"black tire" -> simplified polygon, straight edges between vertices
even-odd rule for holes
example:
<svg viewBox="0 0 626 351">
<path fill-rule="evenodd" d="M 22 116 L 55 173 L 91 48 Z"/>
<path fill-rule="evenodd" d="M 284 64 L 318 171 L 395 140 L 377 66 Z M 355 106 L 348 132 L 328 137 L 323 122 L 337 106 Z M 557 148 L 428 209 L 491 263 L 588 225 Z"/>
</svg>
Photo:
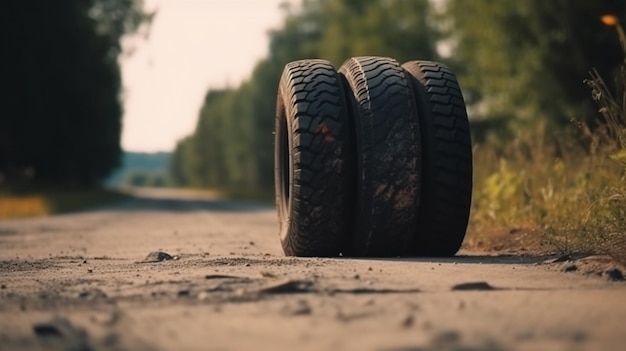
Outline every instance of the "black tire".
<svg viewBox="0 0 626 351">
<path fill-rule="evenodd" d="M 350 135 L 349 117 L 342 80 L 333 66 L 326 60 L 302 60 L 287 64 L 283 72 L 278 91 L 275 133 L 275 190 L 280 229 L 281 244 L 286 255 L 295 256 L 339 256 L 352 225 L 353 211 L 354 148 Z"/>
<path fill-rule="evenodd" d="M 468 118 L 465 103 L 457 79 L 451 70 L 441 63 L 426 61 L 412 61 L 404 64 L 403 68 L 411 75 L 418 105 L 420 120 L 422 143 L 422 177 L 420 210 L 417 230 L 411 244 L 411 254 L 422 256 L 453 256 L 459 250 L 465 235 L 469 218 L 472 192 L 472 149 Z"/>
<path fill-rule="evenodd" d="M 420 171 L 420 151 L 419 130 L 416 106 L 410 81 L 398 63 L 391 58 L 377 57 L 358 57 L 347 60 L 338 71 L 344 76 L 351 93 L 355 133 L 357 164 L 355 229 L 347 254 L 355 256 L 403 256 L 416 227 L 419 195 Z"/>
</svg>

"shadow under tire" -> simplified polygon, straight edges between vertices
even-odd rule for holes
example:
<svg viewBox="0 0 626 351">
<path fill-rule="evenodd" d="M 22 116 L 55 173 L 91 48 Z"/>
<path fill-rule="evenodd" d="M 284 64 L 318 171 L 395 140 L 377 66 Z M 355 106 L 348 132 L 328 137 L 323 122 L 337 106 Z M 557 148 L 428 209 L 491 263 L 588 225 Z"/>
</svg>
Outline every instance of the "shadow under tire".
<svg viewBox="0 0 626 351">
<path fill-rule="evenodd" d="M 355 57 L 346 61 L 339 70 L 349 88 L 356 145 L 356 157 L 357 163 L 355 228 L 346 254 L 354 256 L 403 256 L 416 227 L 419 196 L 420 172 L 420 136 L 416 106 L 411 84 L 403 69 L 394 59 L 383 57 Z"/>
<path fill-rule="evenodd" d="M 419 111 L 422 141 L 422 187 L 418 227 L 410 246 L 411 254 L 421 256 L 454 256 L 459 249 L 464 239 L 469 218 L 472 192 L 472 150 L 470 132 L 466 106 L 457 80 L 453 72 L 443 64 L 429 61 L 412 61 L 404 64 L 403 68 L 411 75 Z"/>
<path fill-rule="evenodd" d="M 328 61 L 313 59 L 292 62 L 286 65 L 279 84 L 275 125 L 275 185 L 276 201 L 280 227 L 280 239 L 285 254 L 292 256 L 339 256 L 351 229 L 353 214 L 354 152 L 350 136 L 349 115 L 342 81 L 336 70 Z"/>
</svg>

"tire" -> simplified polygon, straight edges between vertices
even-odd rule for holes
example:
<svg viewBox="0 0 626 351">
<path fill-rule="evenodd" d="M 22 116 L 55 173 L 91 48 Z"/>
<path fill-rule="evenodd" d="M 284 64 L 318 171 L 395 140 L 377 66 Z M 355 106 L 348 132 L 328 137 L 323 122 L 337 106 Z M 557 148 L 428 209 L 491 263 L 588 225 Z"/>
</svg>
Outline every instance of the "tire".
<svg viewBox="0 0 626 351">
<path fill-rule="evenodd" d="M 400 65 L 394 59 L 381 57 L 356 57 L 346 61 L 339 70 L 351 92 L 351 101 L 356 147 L 356 156 L 357 162 L 355 230 L 347 251 L 348 255 L 357 256 L 400 256 L 405 254 L 407 247 L 416 228 L 419 195 L 420 171 L 420 139 L 416 106 L 410 82 Z"/>
<path fill-rule="evenodd" d="M 333 66 L 326 60 L 302 60 L 287 64 L 283 72 L 278 89 L 275 131 L 275 190 L 280 229 L 281 243 L 286 256 L 339 256 L 351 229 L 353 214 L 354 147 L 350 135 L 349 117 L 342 80 Z"/>
<path fill-rule="evenodd" d="M 418 228 L 411 243 L 411 254 L 422 256 L 453 256 L 459 250 L 465 235 L 469 218 L 472 192 L 472 149 L 468 118 L 465 104 L 460 87 L 453 72 L 443 64 L 427 61 L 412 61 L 404 64 L 403 68 L 411 75 L 420 117 L 422 148 L 422 189 Z"/>
</svg>

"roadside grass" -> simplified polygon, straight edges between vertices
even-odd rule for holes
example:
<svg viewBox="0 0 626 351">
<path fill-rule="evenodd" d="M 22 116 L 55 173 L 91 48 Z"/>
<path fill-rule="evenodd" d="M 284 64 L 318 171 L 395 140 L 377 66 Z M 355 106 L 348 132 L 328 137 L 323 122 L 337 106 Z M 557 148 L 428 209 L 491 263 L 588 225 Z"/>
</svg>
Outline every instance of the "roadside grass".
<svg viewBox="0 0 626 351">
<path fill-rule="evenodd" d="M 590 78 L 585 82 L 589 85 L 591 96 L 599 106 L 599 120 L 593 127 L 576 120 L 572 125 L 579 127 L 579 138 L 567 132 L 554 140 L 548 140 L 543 126 L 539 125 L 532 133 L 518 135 L 512 142 L 477 145 L 474 150 L 474 195 L 468 235 L 465 244 L 466 248 L 484 248 L 568 253 L 579 252 L 609 255 L 622 264 L 626 264 L 626 61 L 615 78 L 617 92 L 612 92 L 595 70 L 590 73 Z M 626 39 L 621 42 L 626 54 Z"/>
<path fill-rule="evenodd" d="M 96 189 L 85 189 L 73 188 L 59 189 L 38 188 L 19 191 L 0 190 L 0 219 L 10 219 L 43 216 L 78 211 L 112 203 L 126 198 L 129 196 L 119 192 L 100 188 Z"/>
<path fill-rule="evenodd" d="M 469 248 L 503 248 L 534 252 L 579 252 L 620 254 L 612 249 L 626 248 L 626 190 L 623 167 L 599 152 L 591 153 L 573 139 L 560 146 L 543 143 L 540 137 L 519 137 L 508 145 L 499 148 L 483 145 L 476 147 L 474 151 L 475 174 L 473 203 L 468 234 L 465 245 Z M 626 262 L 626 255 L 620 259 Z"/>
</svg>

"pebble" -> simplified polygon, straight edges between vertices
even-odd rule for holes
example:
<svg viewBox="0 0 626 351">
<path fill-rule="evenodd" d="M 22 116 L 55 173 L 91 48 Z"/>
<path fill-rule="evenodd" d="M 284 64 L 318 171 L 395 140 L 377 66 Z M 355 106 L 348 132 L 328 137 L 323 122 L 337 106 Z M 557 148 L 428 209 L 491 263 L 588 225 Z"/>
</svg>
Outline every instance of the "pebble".
<svg viewBox="0 0 626 351">
<path fill-rule="evenodd" d="M 624 281 L 624 276 L 622 272 L 618 269 L 617 268 L 613 268 L 605 271 L 604 274 L 608 280 L 613 281 Z"/>
<path fill-rule="evenodd" d="M 285 280 L 273 283 L 259 289 L 259 293 L 270 294 L 284 294 L 305 293 L 313 291 L 313 282 L 306 280 Z"/>
<path fill-rule="evenodd" d="M 92 349 L 88 342 L 86 333 L 84 329 L 76 327 L 68 320 L 62 317 L 56 317 L 49 321 L 37 323 L 33 325 L 33 330 L 36 336 L 40 338 L 52 338 L 64 340 L 68 346 L 66 349 L 71 350 L 92 350 Z"/>
<path fill-rule="evenodd" d="M 403 319 L 402 323 L 402 327 L 407 328 L 413 327 L 415 319 L 413 315 L 409 315 Z"/>
<path fill-rule="evenodd" d="M 210 296 L 210 295 L 207 291 L 203 291 L 199 293 L 197 297 L 200 301 L 208 300 Z"/>
<path fill-rule="evenodd" d="M 157 251 L 154 252 L 150 252 L 142 262 L 144 263 L 149 262 L 160 262 L 168 260 L 172 260 L 175 258 L 169 254 L 165 252 Z"/>
<path fill-rule="evenodd" d="M 78 295 L 79 298 L 84 299 L 103 299 L 107 298 L 107 294 L 102 291 L 98 289 L 93 289 L 91 290 L 87 290 L 81 291 Z"/>
<path fill-rule="evenodd" d="M 565 266 L 562 269 L 563 272 L 572 272 L 578 270 L 578 267 L 574 264 L 569 264 Z"/>
<path fill-rule="evenodd" d="M 567 255 L 564 255 L 554 258 L 543 261 L 543 263 L 547 264 L 556 263 L 560 263 L 570 261 L 572 260 L 572 256 L 569 254 L 565 254 Z"/>
<path fill-rule="evenodd" d="M 179 290 L 177 294 L 178 297 L 181 298 L 189 297 L 191 294 L 190 290 Z"/>
<path fill-rule="evenodd" d="M 488 283 L 486 282 L 468 282 L 466 283 L 462 283 L 454 285 L 451 290 L 455 291 L 456 290 L 465 290 L 463 291 L 472 290 L 481 290 L 479 291 L 495 290 L 495 288 Z"/>
<path fill-rule="evenodd" d="M 309 304 L 306 300 L 298 300 L 295 305 L 287 305 L 283 307 L 282 312 L 283 314 L 293 316 L 308 315 L 312 314 L 312 309 Z"/>
</svg>

